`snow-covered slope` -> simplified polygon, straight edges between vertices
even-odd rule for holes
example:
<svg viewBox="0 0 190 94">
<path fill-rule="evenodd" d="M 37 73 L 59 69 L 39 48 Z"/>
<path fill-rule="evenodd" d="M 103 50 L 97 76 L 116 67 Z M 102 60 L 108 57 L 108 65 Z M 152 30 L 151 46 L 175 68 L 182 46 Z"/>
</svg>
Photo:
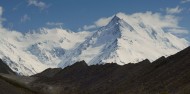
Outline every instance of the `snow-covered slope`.
<svg viewBox="0 0 190 94">
<path fill-rule="evenodd" d="M 13 31 L 11 32 L 5 29 L 0 30 L 0 58 L 4 60 L 11 68 L 13 70 L 18 73 L 22 75 L 30 75 L 41 72 L 42 71 L 47 68 L 52 67 L 57 67 L 57 64 L 63 59 L 61 59 L 65 53 L 67 51 L 71 49 L 72 49 L 85 40 L 85 38 L 91 34 L 90 32 L 82 32 L 76 33 L 68 31 L 61 29 L 44 29 L 46 28 L 42 29 L 37 32 L 22 34 L 18 32 Z"/>
<path fill-rule="evenodd" d="M 189 44 L 185 39 L 181 39 L 169 33 L 166 33 L 163 28 L 158 26 L 154 26 L 144 21 L 137 17 L 132 18 L 128 19 L 116 16 L 114 16 L 112 20 L 105 26 L 94 32 L 72 32 L 67 30 L 55 28 L 56 29 L 48 29 L 44 28 L 36 32 L 32 32 L 23 34 L 15 31 L 11 32 L 5 29 L 0 28 L 0 58 L 5 61 L 14 71 L 22 75 L 31 75 L 42 71 L 47 68 L 52 67 L 61 67 L 63 68 L 69 65 L 71 65 L 77 61 L 85 60 L 89 65 L 96 64 L 112 63 L 113 62 L 122 65 L 130 62 L 135 63 L 145 59 L 148 59 L 152 61 L 162 56 L 167 56 L 175 53 L 183 49 L 189 45 Z"/>
<path fill-rule="evenodd" d="M 90 65 L 95 64 L 113 63 L 117 63 L 121 65 L 132 62 L 132 63 L 136 63 L 145 59 L 148 59 L 152 61 L 162 56 L 167 56 L 175 53 L 183 49 L 188 46 L 188 42 L 186 40 L 178 38 L 173 35 L 169 33 L 167 33 L 161 28 L 156 28 L 152 27 L 138 19 L 132 19 L 137 21 L 136 22 L 136 23 L 125 20 L 120 18 L 116 16 L 114 16 L 112 20 L 105 26 L 101 28 L 85 41 L 78 46 L 79 47 L 65 54 L 64 58 L 63 56 L 63 60 L 59 65 L 59 66 L 64 67 L 72 64 L 77 61 L 84 60 Z"/>
<path fill-rule="evenodd" d="M 57 64 L 63 59 L 61 59 L 65 53 L 66 52 L 76 47 L 82 42 L 86 39 L 85 38 L 91 34 L 90 32 L 80 32 L 76 33 L 69 31 L 68 31 L 61 29 L 41 29 L 40 32 L 35 32 L 26 34 L 25 36 L 20 39 L 20 41 L 25 43 L 24 48 L 23 48 L 31 54 L 37 57 L 39 61 L 40 61 L 44 64 L 49 65 L 56 67 L 57 67 Z M 26 48 L 28 49 L 25 49 Z"/>
<path fill-rule="evenodd" d="M 2 58 L 11 68 L 12 69 L 16 72 L 20 74 L 26 74 L 24 75 L 31 74 L 38 72 L 43 70 L 40 69 L 48 68 L 40 63 L 37 62 L 39 62 L 38 59 L 37 59 L 30 55 L 25 53 L 25 52 L 18 48 L 19 43 L 16 41 L 17 37 L 21 36 L 21 34 L 16 32 L 11 32 L 9 33 L 1 31 L 0 38 L 0 58 Z"/>
</svg>

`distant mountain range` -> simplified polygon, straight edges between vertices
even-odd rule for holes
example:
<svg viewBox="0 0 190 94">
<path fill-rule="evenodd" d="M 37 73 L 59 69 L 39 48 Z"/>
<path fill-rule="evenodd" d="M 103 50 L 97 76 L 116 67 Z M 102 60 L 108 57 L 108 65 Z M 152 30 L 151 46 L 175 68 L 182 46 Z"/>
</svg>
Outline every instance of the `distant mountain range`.
<svg viewBox="0 0 190 94">
<path fill-rule="evenodd" d="M 107 63 L 103 65 L 94 65 L 88 66 L 85 61 L 76 62 L 76 63 L 63 69 L 59 68 L 52 69 L 50 68 L 42 72 L 32 76 L 28 77 L 21 76 L 13 74 L 9 72 L 4 72 L 5 71 L 12 71 L 6 65 L 0 66 L 0 72 L 3 72 L 0 75 L 0 90 L 1 94 L 60 94 L 117 94 L 190 94 L 190 52 L 190 46 L 174 55 L 170 56 L 166 58 L 165 57 L 161 57 L 153 62 L 152 63 L 147 59 L 142 61 L 138 63 L 129 63 L 121 66 L 115 63 Z M 0 64 L 6 64 L 1 62 L 0 62 Z"/>
<path fill-rule="evenodd" d="M 189 42 L 184 39 L 175 36 L 165 31 L 160 27 L 153 27 L 149 25 L 150 23 L 144 22 L 137 17 L 132 20 L 122 19 L 122 17 L 114 16 L 110 22 L 107 25 L 100 28 L 96 31 L 92 32 L 82 31 L 84 32 L 73 32 L 68 30 L 58 29 L 48 29 L 44 28 L 36 32 L 31 32 L 23 34 L 15 31 L 9 32 L 5 30 L 0 31 L 0 58 L 15 72 L 21 75 L 32 75 L 40 72 L 48 68 L 64 68 L 73 64 L 78 61 L 84 60 L 88 65 L 94 65 L 98 64 L 115 63 L 122 65 L 130 63 L 136 63 L 148 59 L 152 62 L 162 56 L 169 56 L 176 53 L 189 46 Z"/>
</svg>

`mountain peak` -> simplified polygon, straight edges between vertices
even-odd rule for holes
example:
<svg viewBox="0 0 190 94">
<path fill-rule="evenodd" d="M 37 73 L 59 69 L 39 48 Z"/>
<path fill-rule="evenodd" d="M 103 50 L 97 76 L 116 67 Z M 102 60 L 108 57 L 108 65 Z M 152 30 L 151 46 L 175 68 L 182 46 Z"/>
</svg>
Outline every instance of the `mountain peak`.
<svg viewBox="0 0 190 94">
<path fill-rule="evenodd" d="M 120 20 L 121 20 L 117 15 L 113 15 L 115 16 L 112 18 L 112 21 L 116 22 Z"/>
<path fill-rule="evenodd" d="M 116 15 L 115 15 L 108 24 L 108 25 L 112 25 L 110 26 L 117 24 L 119 24 L 119 22 L 121 19 Z"/>
<path fill-rule="evenodd" d="M 81 61 L 79 61 L 74 64 L 73 65 L 73 66 L 81 68 L 82 67 L 87 67 L 88 66 L 86 62 L 83 60 Z"/>
<path fill-rule="evenodd" d="M 135 30 L 134 29 L 130 24 L 116 15 L 112 18 L 112 19 L 108 24 L 107 26 L 110 27 L 118 28 L 122 27 L 127 28 L 131 31 Z"/>
</svg>

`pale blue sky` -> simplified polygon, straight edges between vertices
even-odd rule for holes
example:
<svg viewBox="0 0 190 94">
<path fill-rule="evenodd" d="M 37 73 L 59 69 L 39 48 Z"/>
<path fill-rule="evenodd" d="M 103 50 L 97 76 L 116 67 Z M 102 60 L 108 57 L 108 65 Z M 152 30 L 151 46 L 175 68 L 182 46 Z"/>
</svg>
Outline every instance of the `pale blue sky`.
<svg viewBox="0 0 190 94">
<path fill-rule="evenodd" d="M 83 27 L 84 25 L 88 25 L 92 24 L 99 19 L 103 17 L 109 17 L 119 12 L 122 12 L 128 14 L 132 14 L 134 13 L 150 11 L 154 13 L 160 13 L 164 15 L 167 13 L 167 9 L 173 15 L 174 15 L 180 19 L 179 25 L 190 31 L 190 0 L 1 0 L 0 2 L 0 6 L 3 7 L 3 17 L 7 20 L 3 22 L 3 26 L 10 29 L 16 30 L 20 32 L 27 32 L 30 30 L 34 30 L 38 29 L 42 27 L 54 27 L 61 26 L 64 28 L 69 29 L 73 31 L 78 31 L 78 29 Z M 185 37 L 190 40 L 189 36 L 186 35 Z M 173 10 L 169 10 L 172 9 L 173 7 Z M 174 13 L 171 12 L 173 11 Z"/>
</svg>

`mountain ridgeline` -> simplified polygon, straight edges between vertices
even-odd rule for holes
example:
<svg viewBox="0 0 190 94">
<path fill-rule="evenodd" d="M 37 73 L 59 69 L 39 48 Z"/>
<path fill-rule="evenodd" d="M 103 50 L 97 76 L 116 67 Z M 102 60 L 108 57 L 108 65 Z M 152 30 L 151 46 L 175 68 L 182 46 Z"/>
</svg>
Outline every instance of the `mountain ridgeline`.
<svg viewBox="0 0 190 94">
<path fill-rule="evenodd" d="M 141 20 L 142 18 L 138 17 L 122 18 L 122 16 L 116 15 L 110 20 L 108 24 L 104 26 L 93 32 L 84 31 L 78 32 L 74 32 L 58 28 L 49 29 L 45 28 L 38 30 L 40 31 L 26 33 L 24 34 L 14 31 L 13 32 L 3 31 L 0 32 L 0 57 L 12 70 L 18 74 L 27 76 L 35 74 L 40 72 L 48 68 L 64 68 L 73 64 L 78 61 L 82 61 L 83 60 L 89 65 L 104 64 L 112 62 L 122 65 L 130 63 L 137 63 L 143 60 L 148 59 L 152 62 L 162 56 L 169 56 L 176 53 L 189 46 L 189 42 L 182 38 L 178 38 L 161 27 L 157 26 L 153 26 L 152 24 L 145 21 Z"/>
<path fill-rule="evenodd" d="M 56 71 L 56 73 L 50 77 L 47 72 L 45 76 L 43 72 L 35 76 L 40 77 L 32 83 L 38 85 L 43 85 L 45 83 L 51 86 L 60 87 L 56 90 L 61 94 L 98 94 L 96 93 L 103 94 L 189 94 L 190 92 L 190 46 L 184 50 L 174 55 L 170 56 L 166 58 L 162 57 L 151 63 L 148 59 L 145 60 L 136 64 L 130 63 L 122 66 L 115 63 L 106 64 L 102 65 L 96 65 L 88 66 L 84 61 L 78 62 L 73 65 L 66 68 L 58 71 L 53 69 L 48 72 Z"/>
<path fill-rule="evenodd" d="M 172 55 L 166 58 L 165 57 L 161 57 L 155 61 L 151 62 L 147 59 L 142 61 L 138 63 L 131 63 L 123 65 L 119 65 L 115 63 L 110 63 L 93 65 L 89 66 L 85 61 L 76 62 L 76 63 L 63 69 L 57 68 L 49 68 L 42 72 L 29 77 L 24 77 L 14 76 L 14 74 L 11 78 L 8 76 L 3 76 L 3 80 L 1 77 L 0 81 L 2 80 L 9 84 L 15 87 L 19 87 L 27 93 L 21 93 L 24 94 L 71 94 L 121 94 L 190 94 L 190 46 L 174 55 Z M 5 89 L 3 94 L 12 94 L 8 92 L 11 91 L 15 88 L 8 87 L 10 90 Z M 11 83 L 14 81 L 14 84 Z M 12 74 L 7 74 L 10 75 Z"/>
<path fill-rule="evenodd" d="M 12 69 L 8 67 L 10 66 L 6 65 L 0 58 L 0 73 L 9 74 L 17 74 L 11 70 Z"/>
</svg>

